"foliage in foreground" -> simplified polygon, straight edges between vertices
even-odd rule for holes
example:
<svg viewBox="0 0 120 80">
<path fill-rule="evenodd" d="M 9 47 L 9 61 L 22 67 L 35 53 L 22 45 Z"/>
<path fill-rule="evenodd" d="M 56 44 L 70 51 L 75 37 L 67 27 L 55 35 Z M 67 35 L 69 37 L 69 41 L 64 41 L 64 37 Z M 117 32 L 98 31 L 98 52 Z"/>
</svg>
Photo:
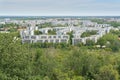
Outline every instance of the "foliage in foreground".
<svg viewBox="0 0 120 80">
<path fill-rule="evenodd" d="M 18 36 L 14 33 L 9 33 L 11 34 L 0 34 L 0 80 L 119 80 L 120 72 L 120 54 L 118 50 L 118 52 L 114 52 L 104 49 L 91 49 L 87 48 L 87 46 L 78 47 L 76 46 L 70 46 L 70 45 L 66 47 L 65 46 L 65 45 L 61 47 L 47 47 L 48 48 L 35 47 L 35 45 L 23 44 L 20 43 L 20 39 L 16 39 L 13 37 Z M 112 44 L 112 40 L 109 38 L 105 38 L 105 40 L 109 40 Z M 66 48 L 62 48 L 62 47 L 64 47 Z"/>
</svg>

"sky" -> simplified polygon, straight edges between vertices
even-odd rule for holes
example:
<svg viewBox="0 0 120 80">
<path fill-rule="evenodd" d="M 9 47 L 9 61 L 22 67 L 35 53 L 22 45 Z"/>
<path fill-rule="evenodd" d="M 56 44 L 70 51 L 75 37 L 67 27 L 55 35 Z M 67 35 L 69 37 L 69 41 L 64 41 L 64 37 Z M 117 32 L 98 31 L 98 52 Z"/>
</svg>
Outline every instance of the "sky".
<svg viewBox="0 0 120 80">
<path fill-rule="evenodd" d="M 3 16 L 120 16 L 120 0 L 0 0 L 0 15 Z"/>
</svg>

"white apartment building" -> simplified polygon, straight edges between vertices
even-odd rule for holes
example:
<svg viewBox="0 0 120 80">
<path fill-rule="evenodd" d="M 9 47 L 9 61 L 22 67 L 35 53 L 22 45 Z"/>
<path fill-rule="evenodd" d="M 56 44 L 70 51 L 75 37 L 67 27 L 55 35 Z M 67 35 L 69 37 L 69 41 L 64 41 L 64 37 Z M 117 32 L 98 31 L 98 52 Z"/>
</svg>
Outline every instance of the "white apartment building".
<svg viewBox="0 0 120 80">
<path fill-rule="evenodd" d="M 27 43 L 25 42 L 30 43 L 34 43 L 38 42 L 43 43 L 47 42 L 48 43 L 68 43 L 69 39 L 69 35 L 34 35 L 32 36 L 26 36 L 22 37 L 22 43 Z"/>
<path fill-rule="evenodd" d="M 73 31 L 72 45 L 77 45 L 75 44 L 81 43 L 86 44 L 86 43 L 87 40 L 91 40 L 95 42 L 96 43 L 99 38 L 106 34 L 110 32 L 111 28 L 109 24 L 99 24 L 89 21 L 82 21 L 84 22 L 83 26 L 85 27 L 78 26 L 74 27 L 72 23 L 69 23 L 71 21 L 68 21 L 68 26 L 69 27 L 57 27 L 51 28 L 47 27 L 49 28 L 44 28 L 38 29 L 38 27 L 33 27 L 35 26 L 29 27 L 28 26 L 26 30 L 22 30 L 20 33 L 22 39 L 22 43 L 34 43 L 38 42 L 43 43 L 47 42 L 50 43 L 68 43 L 69 41 L 69 35 L 67 35 L 67 33 Z M 97 32 L 97 34 L 93 35 L 92 35 L 88 37 L 81 38 L 82 33 L 88 31 L 93 31 L 91 30 L 96 30 Z M 48 31 L 48 30 L 52 30 L 56 31 L 56 35 L 47 35 Z M 37 30 L 38 30 L 42 32 L 44 34 L 40 35 L 34 35 L 34 31 Z M 54 20 L 50 20 L 48 22 L 52 21 Z"/>
<path fill-rule="evenodd" d="M 25 42 L 30 43 L 41 42 L 42 43 L 46 42 L 51 43 L 68 43 L 69 39 L 69 35 L 48 35 L 44 34 L 40 35 L 34 35 L 34 30 L 38 30 L 44 32 L 42 33 L 46 33 L 49 31 L 47 30 L 52 30 L 52 28 L 49 28 L 39 29 L 36 27 L 27 27 L 27 29 L 26 30 L 22 30 L 20 33 L 22 39 L 22 43 L 27 43 Z"/>
<path fill-rule="evenodd" d="M 98 31 L 96 35 L 91 35 L 90 37 L 86 37 L 82 38 L 80 37 L 82 33 L 88 30 L 86 27 L 85 29 L 81 31 L 76 31 L 78 32 L 73 35 L 74 37 L 72 39 L 72 45 L 77 45 L 75 44 L 81 43 L 86 44 L 87 40 L 91 40 L 95 42 L 96 43 L 99 38 L 106 34 L 110 32 L 111 28 L 112 27 L 106 27 L 102 28 L 98 27 L 99 28 L 89 28 L 89 30 L 97 30 Z"/>
</svg>

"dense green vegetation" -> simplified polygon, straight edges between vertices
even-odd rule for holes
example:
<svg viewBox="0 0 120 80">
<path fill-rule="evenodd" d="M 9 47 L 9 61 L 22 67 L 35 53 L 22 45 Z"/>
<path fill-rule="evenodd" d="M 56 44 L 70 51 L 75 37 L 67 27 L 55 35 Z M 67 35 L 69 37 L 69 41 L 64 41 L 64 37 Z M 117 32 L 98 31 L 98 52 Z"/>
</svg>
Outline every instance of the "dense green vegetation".
<svg viewBox="0 0 120 80">
<path fill-rule="evenodd" d="M 92 22 L 97 22 L 99 24 L 104 24 L 105 22 L 105 20 L 101 19 L 91 19 Z"/>
<path fill-rule="evenodd" d="M 111 33 L 108 34 L 99 39 L 97 44 L 101 45 L 101 46 L 105 45 L 106 47 L 114 52 L 119 51 L 120 49 L 120 40 L 118 38 L 120 37 L 118 37 L 120 34 L 119 35 L 120 31 L 113 31 L 112 29 Z"/>
<path fill-rule="evenodd" d="M 35 35 L 39 35 L 43 33 L 42 32 L 38 30 L 35 30 L 34 33 Z"/>
<path fill-rule="evenodd" d="M 6 30 L 6 31 L 15 32 L 18 30 L 16 29 L 20 27 L 18 26 L 20 25 L 12 23 L 8 23 L 6 24 L 0 24 L 0 31 L 2 31 L 3 29 L 3 31 Z"/>
<path fill-rule="evenodd" d="M 57 27 L 55 26 L 60 27 L 65 27 L 69 25 L 67 24 L 53 24 L 50 22 L 46 22 L 44 23 L 35 25 L 41 28 L 52 27 Z"/>
<path fill-rule="evenodd" d="M 37 24 L 36 26 L 43 28 L 50 27 L 52 27 L 52 23 L 51 22 L 47 22 L 42 24 Z"/>
<path fill-rule="evenodd" d="M 0 80 L 119 80 L 120 78 L 120 51 L 116 49 L 120 49 L 120 41 L 118 40 L 118 36 L 120 32 L 111 31 L 111 33 L 104 36 L 96 43 L 93 44 L 93 42 L 88 41 L 90 44 L 79 46 L 74 46 L 67 44 L 63 43 L 59 44 L 46 43 L 42 44 L 38 43 L 30 44 L 21 44 L 21 41 L 17 32 L 15 33 L 11 33 L 7 34 L 7 33 L 0 34 Z M 108 47 L 104 48 L 97 48 L 93 46 L 97 44 L 98 45 L 105 45 Z"/>
<path fill-rule="evenodd" d="M 84 37 L 89 37 L 89 36 L 97 34 L 97 31 L 95 30 L 91 30 L 93 31 L 87 31 L 82 33 L 81 37 L 83 38 Z"/>
<path fill-rule="evenodd" d="M 54 30 L 48 30 L 48 35 L 56 35 L 56 31 Z"/>
<path fill-rule="evenodd" d="M 107 23 L 112 25 L 110 26 L 116 27 L 120 26 L 120 22 L 112 21 L 113 22 L 109 22 Z"/>
<path fill-rule="evenodd" d="M 73 31 L 69 32 L 66 34 L 70 36 L 69 39 L 69 44 L 72 45 L 72 41 L 73 35 Z"/>
<path fill-rule="evenodd" d="M 93 19 L 90 21 L 95 22 L 97 22 L 99 24 L 109 24 L 114 27 L 116 27 L 120 26 L 120 22 L 114 21 L 112 21 L 108 22 L 102 19 Z"/>
<path fill-rule="evenodd" d="M 11 27 L 18 27 L 20 25 L 13 23 L 9 23 L 5 24 L 1 24 L 0 27 L 1 28 L 8 27 L 6 28 Z"/>
</svg>

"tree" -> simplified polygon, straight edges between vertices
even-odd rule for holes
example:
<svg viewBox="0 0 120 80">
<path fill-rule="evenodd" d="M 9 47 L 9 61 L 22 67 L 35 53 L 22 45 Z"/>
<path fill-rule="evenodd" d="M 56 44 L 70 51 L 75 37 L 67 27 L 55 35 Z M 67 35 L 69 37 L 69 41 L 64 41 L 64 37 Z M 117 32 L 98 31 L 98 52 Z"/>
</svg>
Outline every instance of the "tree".
<svg viewBox="0 0 120 80">
<path fill-rule="evenodd" d="M 0 70 L 0 80 L 7 80 L 7 75 Z"/>
<path fill-rule="evenodd" d="M 95 54 L 90 54 L 83 50 L 77 50 L 79 51 L 75 51 L 68 56 L 67 60 L 65 60 L 65 64 L 64 68 L 65 66 L 65 70 L 69 75 L 69 71 L 73 72 L 73 74 L 69 76 L 67 76 L 73 78 L 74 74 L 76 76 L 82 76 L 87 78 L 85 79 L 92 79 L 90 80 L 94 79 L 94 75 L 97 70 L 97 67 L 95 67 L 99 65 L 97 57 Z"/>
<path fill-rule="evenodd" d="M 109 48 L 111 48 L 113 52 L 118 52 L 120 49 L 120 42 L 117 40 L 116 40 L 110 44 Z"/>
<path fill-rule="evenodd" d="M 70 37 L 69 38 L 70 42 L 68 43 L 72 44 L 73 32 L 73 31 L 67 33 Z"/>
<path fill-rule="evenodd" d="M 97 41 L 97 45 L 98 44 L 102 46 L 105 45 L 107 41 L 106 42 L 105 38 L 101 38 Z"/>
<path fill-rule="evenodd" d="M 83 38 L 84 37 L 89 37 L 89 36 L 97 34 L 97 31 L 95 30 L 91 30 L 93 31 L 87 31 L 82 33 L 81 37 Z"/>
<path fill-rule="evenodd" d="M 95 45 L 95 42 L 91 40 L 86 40 L 86 46 L 91 46 Z"/>
<path fill-rule="evenodd" d="M 56 35 L 56 31 L 52 30 L 48 30 L 48 34 L 51 35 Z"/>
<path fill-rule="evenodd" d="M 119 76 L 118 72 L 114 69 L 112 65 L 109 65 L 101 67 L 99 73 L 96 77 L 96 80 L 119 80 Z"/>
<path fill-rule="evenodd" d="M 42 34 L 42 32 L 38 30 L 35 30 L 34 33 L 34 35 L 38 35 Z"/>
</svg>

